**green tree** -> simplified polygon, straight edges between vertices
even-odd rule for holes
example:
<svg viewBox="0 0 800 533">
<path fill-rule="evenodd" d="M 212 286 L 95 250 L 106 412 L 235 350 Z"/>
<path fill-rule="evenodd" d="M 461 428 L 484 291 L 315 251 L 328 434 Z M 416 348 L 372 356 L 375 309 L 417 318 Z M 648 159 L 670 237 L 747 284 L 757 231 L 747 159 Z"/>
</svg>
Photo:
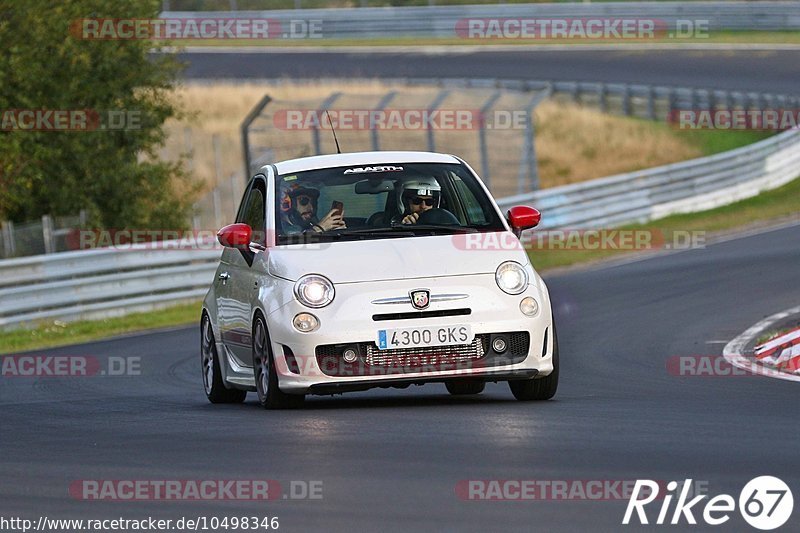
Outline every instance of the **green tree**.
<svg viewBox="0 0 800 533">
<path fill-rule="evenodd" d="M 0 112 L 11 110 L 96 110 L 105 118 L 109 110 L 140 121 L 139 125 L 130 122 L 125 130 L 63 131 L 36 131 L 0 128 L 0 219 L 19 221 L 34 219 L 44 214 L 65 215 L 87 209 L 92 225 L 111 228 L 184 228 L 196 187 L 178 164 L 159 161 L 157 151 L 165 140 L 164 121 L 180 112 L 169 97 L 181 67 L 170 54 L 151 54 L 154 42 L 147 40 L 85 40 L 75 30 L 75 22 L 88 18 L 140 19 L 158 17 L 159 0 L 0 0 Z"/>
</svg>

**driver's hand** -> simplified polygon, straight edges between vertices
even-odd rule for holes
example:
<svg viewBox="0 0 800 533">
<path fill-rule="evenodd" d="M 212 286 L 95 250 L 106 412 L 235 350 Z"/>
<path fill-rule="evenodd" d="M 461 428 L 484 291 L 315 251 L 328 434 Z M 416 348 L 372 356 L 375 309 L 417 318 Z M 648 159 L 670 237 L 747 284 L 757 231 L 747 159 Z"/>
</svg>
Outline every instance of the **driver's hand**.
<svg viewBox="0 0 800 533">
<path fill-rule="evenodd" d="M 347 228 L 344 219 L 344 211 L 340 211 L 331 209 L 326 216 L 320 220 L 317 224 L 319 226 L 325 231 Z"/>
<path fill-rule="evenodd" d="M 419 213 L 414 212 L 406 216 L 401 220 L 402 224 L 415 224 L 417 221 L 419 217 Z"/>
</svg>

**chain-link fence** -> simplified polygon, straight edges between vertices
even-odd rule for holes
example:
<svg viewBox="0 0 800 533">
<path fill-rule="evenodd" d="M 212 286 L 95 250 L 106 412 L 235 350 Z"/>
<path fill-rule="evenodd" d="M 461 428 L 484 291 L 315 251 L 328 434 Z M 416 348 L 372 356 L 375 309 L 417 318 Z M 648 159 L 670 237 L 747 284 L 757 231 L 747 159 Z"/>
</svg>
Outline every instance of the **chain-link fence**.
<svg viewBox="0 0 800 533">
<path fill-rule="evenodd" d="M 524 193 L 540 188 L 535 155 L 533 109 L 549 92 L 548 87 L 543 85 L 512 90 L 489 83 L 467 87 L 417 81 L 413 83 L 398 83 L 383 91 L 332 90 L 329 94 L 316 99 L 276 100 L 266 95 L 244 120 L 242 128 L 242 148 L 235 149 L 228 138 L 195 139 L 188 143 L 192 147 L 189 164 L 215 168 L 214 188 L 196 203 L 192 225 L 196 229 L 216 228 L 231 221 L 240 200 L 246 180 L 263 165 L 284 160 L 337 152 L 331 127 L 333 123 L 341 151 L 346 152 L 377 150 L 408 150 L 431 151 L 455 154 L 469 161 L 498 197 Z M 234 152 L 239 157 L 246 153 L 244 169 L 232 172 L 229 161 Z"/>
<path fill-rule="evenodd" d="M 337 150 L 331 125 L 335 131 L 342 152 L 378 150 L 420 150 L 455 154 L 470 161 L 495 194 L 500 196 L 527 192 L 538 188 L 538 178 L 533 151 L 533 107 L 548 94 L 547 89 L 513 91 L 487 84 L 486 87 L 451 87 L 435 85 L 402 86 L 377 94 L 360 94 L 356 92 L 331 92 L 327 97 L 312 101 L 270 100 L 246 127 L 248 175 L 265 164 L 287 159 L 333 153 Z"/>
<path fill-rule="evenodd" d="M 0 258 L 6 258 L 55 253 L 77 249 L 79 245 L 77 241 L 78 230 L 86 224 L 86 213 L 82 211 L 79 215 L 69 216 L 56 216 L 44 215 L 41 220 L 22 223 L 15 223 L 8 221 L 0 222 Z"/>
<path fill-rule="evenodd" d="M 668 120 L 676 109 L 746 109 L 796 108 L 800 103 L 796 96 L 660 86 L 542 80 L 450 79 L 428 80 L 410 78 L 386 81 L 382 90 L 362 93 L 352 88 L 337 90 L 335 82 L 325 96 L 308 99 L 274 99 L 267 93 L 242 122 L 242 146 L 232 138 L 204 140 L 194 145 L 195 157 L 205 157 L 207 161 L 193 164 L 215 170 L 214 188 L 195 204 L 194 229 L 218 228 L 232 220 L 247 179 L 263 165 L 283 160 L 337 152 L 331 125 L 335 127 L 342 152 L 373 150 L 421 150 L 455 154 L 467 160 L 483 178 L 497 199 L 539 190 L 539 173 L 535 143 L 537 124 L 536 104 L 548 96 L 557 101 L 572 102 L 608 113 L 652 120 Z M 246 160 L 243 167 L 233 168 L 243 152 Z"/>
</svg>

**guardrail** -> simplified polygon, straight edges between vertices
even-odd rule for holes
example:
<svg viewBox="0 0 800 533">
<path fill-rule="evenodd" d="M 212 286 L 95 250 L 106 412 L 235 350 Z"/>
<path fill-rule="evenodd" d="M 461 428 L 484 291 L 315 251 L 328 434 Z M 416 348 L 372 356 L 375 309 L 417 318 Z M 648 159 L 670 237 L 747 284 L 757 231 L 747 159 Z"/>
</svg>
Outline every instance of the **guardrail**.
<svg viewBox="0 0 800 533">
<path fill-rule="evenodd" d="M 634 172 L 503 198 L 497 202 L 503 209 L 519 204 L 532 204 L 543 212 L 541 228 L 565 228 L 610 227 L 627 223 L 644 222 L 674 214 L 705 210 L 746 198 L 787 183 L 800 175 L 800 130 L 790 130 L 760 142 L 716 155 Z"/>
<path fill-rule="evenodd" d="M 73 252 L 0 261 L 0 329 L 6 329 L 45 319 L 71 319 L 101 317 L 150 309 L 201 298 L 211 283 L 220 253 L 218 248 L 199 250 L 157 250 L 133 247 L 125 250 L 107 249 Z M 631 222 L 643 222 L 676 213 L 703 210 L 751 196 L 786 183 L 800 174 L 800 130 L 791 130 L 755 144 L 712 156 L 616 176 L 499 199 L 498 204 L 503 209 L 519 204 L 535 205 L 543 211 L 542 228 L 609 227 Z"/>
<path fill-rule="evenodd" d="M 220 254 L 219 248 L 180 250 L 173 249 L 159 250 L 133 247 L 128 249 L 106 249 L 72 252 L 0 261 L 0 329 L 8 329 L 46 319 L 72 319 L 102 317 L 155 308 L 201 298 L 207 291 Z M 754 144 L 716 155 L 640 171 L 502 198 L 497 203 L 504 209 L 517 204 L 533 204 L 543 211 L 542 228 L 566 228 L 611 227 L 627 223 L 648 221 L 676 213 L 704 210 L 752 196 L 790 181 L 800 175 L 800 130 L 794 129 Z M 702 90 L 564 82 L 517 82 L 510 80 L 470 80 L 467 85 L 535 90 L 550 87 L 555 95 L 577 95 L 582 102 L 597 105 L 609 111 L 648 116 L 654 109 L 707 108 L 737 101 L 737 95 Z M 738 99 L 738 107 L 761 106 L 768 102 L 797 102 L 793 97 L 747 94 Z M 443 87 L 453 80 L 439 80 Z"/>
<path fill-rule="evenodd" d="M 132 246 L 125 249 L 98 249 L 13 259 L 0 261 L 0 329 L 9 329 L 42 320 L 51 319 L 73 320 L 113 316 L 201 299 L 207 291 L 221 253 L 221 248 L 197 249 L 150 249 L 140 246 Z"/>
<path fill-rule="evenodd" d="M 571 21 L 582 19 L 652 19 L 658 21 L 658 28 L 671 32 L 689 31 L 689 23 L 695 31 L 698 23 L 709 32 L 720 30 L 756 30 L 787 31 L 800 29 L 800 2 L 789 1 L 727 2 L 624 2 L 431 6 L 411 7 L 367 7 L 356 9 L 327 8 L 321 9 L 251 11 L 162 11 L 161 18 L 257 18 L 268 19 L 280 28 L 283 38 L 340 39 L 365 39 L 395 37 L 440 38 L 465 38 L 466 19 L 551 19 Z"/>
</svg>

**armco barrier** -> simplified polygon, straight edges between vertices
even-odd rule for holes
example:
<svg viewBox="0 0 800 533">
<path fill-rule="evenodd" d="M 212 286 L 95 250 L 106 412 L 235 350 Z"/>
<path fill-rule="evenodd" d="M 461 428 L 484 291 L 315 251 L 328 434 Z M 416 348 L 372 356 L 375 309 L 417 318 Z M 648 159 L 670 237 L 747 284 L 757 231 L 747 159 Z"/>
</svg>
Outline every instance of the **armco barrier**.
<svg viewBox="0 0 800 533">
<path fill-rule="evenodd" d="M 178 303 L 198 300 L 206 293 L 219 260 L 221 249 L 149 249 L 142 247 L 132 247 L 127 249 L 97 249 L 36 256 L 0 261 L 0 329 L 8 329 L 25 324 L 47 319 L 78 319 L 104 317 L 139 311 L 144 311 Z"/>
<path fill-rule="evenodd" d="M 157 250 L 142 248 L 125 250 L 105 249 L 73 252 L 0 261 L 0 328 L 10 328 L 44 319 L 71 319 L 113 315 L 202 298 L 211 283 L 220 253 L 219 249 L 189 250 Z M 755 144 L 712 156 L 616 176 L 500 199 L 497 203 L 504 209 L 519 204 L 534 205 L 543 211 L 543 228 L 564 228 L 609 227 L 630 222 L 643 222 L 675 213 L 702 210 L 751 196 L 786 183 L 800 175 L 800 130 L 791 130 Z"/>
<path fill-rule="evenodd" d="M 800 130 L 790 130 L 760 142 L 716 155 L 634 172 L 503 198 L 498 203 L 502 209 L 521 204 L 531 204 L 542 210 L 542 228 L 564 228 L 609 227 L 632 222 L 644 222 L 673 214 L 704 210 L 749 197 L 784 184 L 800 175 Z"/>
<path fill-rule="evenodd" d="M 783 31 L 800 29 L 800 1 L 718 2 L 691 2 L 624 2 L 476 5 L 400 7 L 382 7 L 351 9 L 334 8 L 293 10 L 192 12 L 186 11 L 163 11 L 160 18 L 262 18 L 277 22 L 284 33 L 311 21 L 319 21 L 319 33 L 314 35 L 321 39 L 363 39 L 397 37 L 438 38 L 455 38 L 459 36 L 456 30 L 457 24 L 464 19 L 563 19 L 567 20 L 601 18 L 654 19 L 663 22 L 669 30 L 680 29 L 678 21 L 708 21 L 708 33 L 720 30 L 762 30 Z M 297 36 L 306 37 L 304 28 Z"/>
</svg>

